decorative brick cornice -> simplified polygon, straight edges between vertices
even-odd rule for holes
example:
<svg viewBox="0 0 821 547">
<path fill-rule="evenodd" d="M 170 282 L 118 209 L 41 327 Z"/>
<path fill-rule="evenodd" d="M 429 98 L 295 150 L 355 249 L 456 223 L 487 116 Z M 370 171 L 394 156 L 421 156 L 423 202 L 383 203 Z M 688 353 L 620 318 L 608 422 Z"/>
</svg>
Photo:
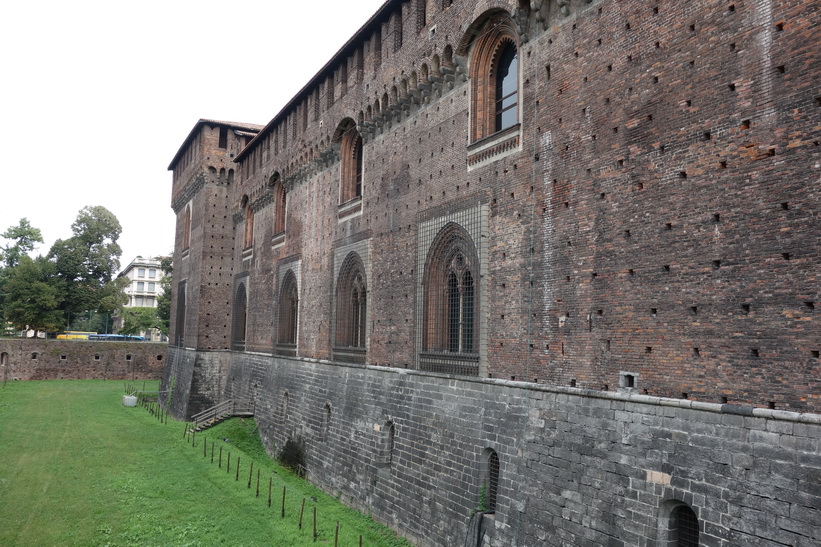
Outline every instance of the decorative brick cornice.
<svg viewBox="0 0 821 547">
<path fill-rule="evenodd" d="M 179 193 L 172 201 L 171 207 L 177 215 L 182 209 L 207 183 L 207 179 L 204 173 L 199 173 L 196 178 Z"/>
</svg>

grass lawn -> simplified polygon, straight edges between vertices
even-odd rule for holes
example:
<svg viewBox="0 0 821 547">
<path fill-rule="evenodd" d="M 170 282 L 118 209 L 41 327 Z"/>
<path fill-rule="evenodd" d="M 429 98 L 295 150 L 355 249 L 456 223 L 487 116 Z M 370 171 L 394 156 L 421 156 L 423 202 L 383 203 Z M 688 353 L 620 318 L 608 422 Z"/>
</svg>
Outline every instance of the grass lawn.
<svg viewBox="0 0 821 547">
<path fill-rule="evenodd" d="M 0 384 L 0 546 L 71 545 L 280 545 L 313 545 L 313 508 L 317 508 L 318 545 L 333 545 L 339 520 L 339 546 L 358 546 L 362 535 L 362 545 L 408 545 L 388 530 L 340 503 L 276 465 L 266 456 L 255 433 L 254 420 L 231 420 L 197 436 L 195 446 L 183 438 L 184 424 L 170 420 L 164 425 L 145 409 L 121 406 L 124 383 L 112 381 L 31 381 Z M 268 477 L 273 477 L 273 506 L 268 507 Z M 281 518 L 282 488 L 286 487 L 286 517 Z M 216 441 L 214 464 L 210 455 L 211 442 L 227 437 L 231 443 Z M 302 530 L 297 527 L 303 498 L 305 502 Z M 251 488 L 247 487 L 251 460 L 255 462 Z M 256 470 L 261 470 L 259 498 L 256 494 Z M 219 446 L 223 447 L 222 469 L 218 467 Z M 241 458 L 239 480 L 235 474 L 237 457 Z M 226 470 L 228 451 L 232 458 L 230 475 Z M 203 457 L 203 438 L 207 438 L 207 457 Z M 146 384 L 146 389 L 156 389 L 156 382 Z"/>
</svg>

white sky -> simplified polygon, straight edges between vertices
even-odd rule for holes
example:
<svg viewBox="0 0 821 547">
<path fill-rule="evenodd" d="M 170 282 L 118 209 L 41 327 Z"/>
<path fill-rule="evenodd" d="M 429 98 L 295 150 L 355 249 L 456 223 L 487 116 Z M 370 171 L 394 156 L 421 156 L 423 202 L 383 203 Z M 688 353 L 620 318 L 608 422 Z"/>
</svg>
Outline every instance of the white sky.
<svg viewBox="0 0 821 547">
<path fill-rule="evenodd" d="M 173 251 L 174 216 L 170 206 L 171 174 L 166 168 L 198 118 L 266 124 L 382 4 L 385 0 L 319 0 L 295 2 L 282 0 L 147 0 L 138 3 L 107 0 L 16 0 L 3 3 L 0 12 L 3 27 L 0 38 L 0 147 L 6 154 L 0 187 L 0 234 L 24 217 L 42 231 L 45 242 L 35 253 L 46 254 L 55 240 L 71 237 L 71 225 L 82 207 L 101 204 L 115 214 L 123 226 L 121 269 L 137 256 L 165 255 Z"/>
</svg>

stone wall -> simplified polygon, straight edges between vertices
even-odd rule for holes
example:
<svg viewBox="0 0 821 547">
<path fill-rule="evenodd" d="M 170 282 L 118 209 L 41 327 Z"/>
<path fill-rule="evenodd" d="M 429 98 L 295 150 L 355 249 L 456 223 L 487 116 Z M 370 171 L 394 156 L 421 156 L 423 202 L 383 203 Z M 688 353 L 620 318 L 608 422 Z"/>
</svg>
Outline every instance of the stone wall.
<svg viewBox="0 0 821 547">
<path fill-rule="evenodd" d="M 470 514 L 479 504 L 490 451 L 499 457 L 496 514 L 484 516 L 485 545 L 664 545 L 672 509 L 686 504 L 698 517 L 701 545 L 816 545 L 821 539 L 821 417 L 817 415 L 499 380 L 460 378 L 408 370 L 234 353 L 224 395 L 255 398 L 260 435 L 272 456 L 284 455 L 303 467 L 308 480 L 379 519 L 419 545 L 464 545 Z M 196 359 L 192 353 L 171 348 L 172 358 Z M 388 432 L 393 424 L 392 451 Z"/>
<path fill-rule="evenodd" d="M 5 366 L 2 370 L 3 380 L 98 379 L 106 379 L 155 380 L 161 377 L 165 363 L 167 345 L 163 343 L 65 340 L 0 339 L 0 356 Z"/>
</svg>

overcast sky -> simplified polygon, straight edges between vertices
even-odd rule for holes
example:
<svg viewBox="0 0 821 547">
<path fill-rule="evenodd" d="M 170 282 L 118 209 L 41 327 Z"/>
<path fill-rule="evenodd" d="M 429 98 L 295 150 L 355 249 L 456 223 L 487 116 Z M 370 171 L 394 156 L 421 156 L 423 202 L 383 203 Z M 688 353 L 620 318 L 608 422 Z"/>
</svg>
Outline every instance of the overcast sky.
<svg viewBox="0 0 821 547">
<path fill-rule="evenodd" d="M 173 249 L 174 216 L 170 208 L 171 174 L 166 168 L 198 118 L 266 124 L 382 4 L 385 0 L 321 0 L 294 2 L 279 0 L 146 0 L 140 3 L 93 0 L 5 1 L 0 9 L 3 25 L 0 40 L 2 86 L 0 140 L 5 156 L 0 193 L 0 234 L 24 217 L 42 231 L 45 242 L 37 251 L 45 255 L 55 240 L 71 237 L 71 225 L 81 207 L 100 204 L 115 213 L 123 227 L 121 269 L 135 257 L 169 254 Z"/>
</svg>

